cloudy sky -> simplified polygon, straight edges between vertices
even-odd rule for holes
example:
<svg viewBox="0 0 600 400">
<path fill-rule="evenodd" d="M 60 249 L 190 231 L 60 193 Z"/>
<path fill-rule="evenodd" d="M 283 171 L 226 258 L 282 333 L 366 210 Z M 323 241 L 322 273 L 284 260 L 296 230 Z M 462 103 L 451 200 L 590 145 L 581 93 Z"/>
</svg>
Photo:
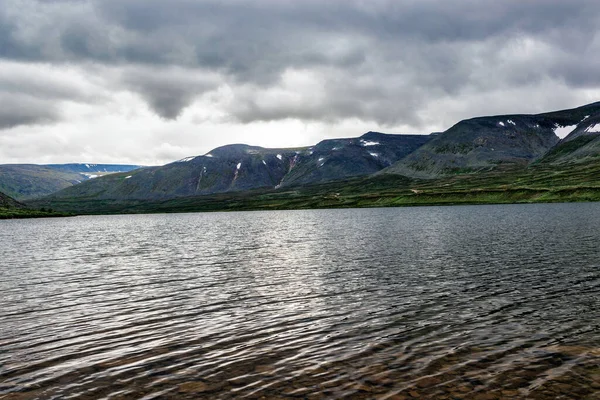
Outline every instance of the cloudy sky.
<svg viewBox="0 0 600 400">
<path fill-rule="evenodd" d="M 371 129 L 391 133 L 427 133 L 446 129 L 461 119 L 479 115 L 525 112 L 532 113 L 577 106 L 600 100 L 600 1 L 591 0 L 214 0 L 0 0 L 0 163 L 100 162 L 154 165 L 204 153 L 217 146 L 232 143 L 245 143 L 271 147 L 309 145 L 325 138 L 357 136 Z"/>
</svg>

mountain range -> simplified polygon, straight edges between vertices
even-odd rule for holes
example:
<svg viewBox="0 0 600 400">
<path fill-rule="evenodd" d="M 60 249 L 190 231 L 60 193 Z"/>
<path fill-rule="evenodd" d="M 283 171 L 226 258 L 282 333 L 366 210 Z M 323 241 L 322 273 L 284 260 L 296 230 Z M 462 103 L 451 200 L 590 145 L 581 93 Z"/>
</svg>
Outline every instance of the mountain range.
<svg viewBox="0 0 600 400">
<path fill-rule="evenodd" d="M 197 202 L 209 199 L 216 208 L 227 199 L 254 196 L 262 198 L 288 196 L 282 201 L 273 203 L 272 207 L 279 207 L 294 196 L 336 196 L 340 193 L 353 194 L 343 189 L 350 187 L 370 198 L 359 204 L 374 204 L 383 192 L 416 200 L 418 194 L 449 189 L 482 190 L 491 188 L 495 191 L 516 188 L 516 182 L 538 192 L 560 184 L 560 189 L 586 186 L 585 199 L 595 199 L 598 179 L 597 173 L 600 162 L 600 101 L 577 108 L 533 115 L 517 114 L 480 117 L 460 121 L 444 132 L 425 135 L 395 135 L 373 132 L 354 138 L 325 140 L 313 146 L 287 149 L 272 149 L 240 144 L 222 146 L 200 156 L 190 157 L 163 166 L 132 169 L 126 172 L 116 172 L 67 187 L 31 204 L 46 205 L 67 211 L 75 211 L 83 204 L 114 204 L 117 211 L 123 202 L 161 202 L 187 198 Z M 81 173 L 77 169 L 62 167 L 62 173 Z M 456 191 L 452 198 L 460 200 L 460 193 Z M 398 198 L 393 204 L 406 201 Z"/>
<path fill-rule="evenodd" d="M 280 188 L 321 183 L 374 174 L 398 174 L 414 178 L 436 178 L 443 176 L 489 170 L 508 165 L 525 167 L 535 161 L 562 163 L 598 154 L 596 125 L 600 118 L 600 102 L 579 108 L 535 115 L 507 115 L 475 118 L 461 121 L 443 133 L 426 135 L 392 135 L 375 132 L 369 132 L 357 138 L 325 140 L 313 146 L 293 149 L 269 149 L 239 144 L 220 147 L 202 156 L 192 157 L 159 167 L 143 168 L 123 174 L 113 174 L 70 187 L 52 196 L 52 198 L 119 199 L 159 199 L 240 191 L 261 188 Z M 569 134 L 561 140 L 556 134 Z"/>
<path fill-rule="evenodd" d="M 374 132 L 370 132 L 358 138 L 325 140 L 311 147 L 288 149 L 270 149 L 240 144 L 229 145 L 217 148 L 202 156 L 188 158 L 159 167 L 142 168 L 125 174 L 113 174 L 74 186 L 53 195 L 54 198 L 75 197 L 105 199 L 156 199 L 239 191 L 261 188 L 275 188 L 328 182 L 352 177 L 369 175 L 382 170 L 409 154 L 431 139 L 430 135 L 390 135 Z"/>
</svg>

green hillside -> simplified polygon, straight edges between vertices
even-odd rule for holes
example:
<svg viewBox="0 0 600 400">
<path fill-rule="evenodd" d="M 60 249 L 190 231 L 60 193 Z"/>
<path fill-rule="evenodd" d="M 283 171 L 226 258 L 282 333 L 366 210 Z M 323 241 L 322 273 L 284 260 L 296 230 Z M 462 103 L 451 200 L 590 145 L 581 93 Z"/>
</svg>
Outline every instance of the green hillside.
<svg viewBox="0 0 600 400">
<path fill-rule="evenodd" d="M 496 167 L 510 165 L 523 167 L 542 158 L 557 145 L 562 143 L 556 134 L 562 130 L 575 133 L 586 129 L 600 117 L 600 102 L 577 108 L 535 115 L 511 115 L 480 117 L 461 121 L 426 144 L 382 172 L 398 174 L 419 178 L 432 178 L 464 173 L 469 173 Z"/>
</svg>

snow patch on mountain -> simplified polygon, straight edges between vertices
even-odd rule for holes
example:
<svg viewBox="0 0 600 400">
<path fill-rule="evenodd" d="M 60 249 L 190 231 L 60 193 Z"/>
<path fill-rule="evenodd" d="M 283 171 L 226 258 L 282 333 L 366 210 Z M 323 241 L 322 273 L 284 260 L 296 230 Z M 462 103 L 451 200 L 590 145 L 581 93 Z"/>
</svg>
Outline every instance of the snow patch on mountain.
<svg viewBox="0 0 600 400">
<path fill-rule="evenodd" d="M 513 121 L 515 120 L 507 119 L 506 122 L 502 121 L 498 121 L 497 125 L 498 125 L 502 127 L 507 127 L 507 124 L 515 126 L 518 125 Z"/>
<path fill-rule="evenodd" d="M 241 169 L 242 164 L 240 161 L 237 165 L 235 170 L 233 179 L 231 183 L 233 186 L 233 183 L 237 180 L 239 173 L 240 167 Z"/>
<path fill-rule="evenodd" d="M 360 140 L 360 142 L 363 147 L 379 145 L 380 144 L 379 142 L 363 140 Z"/>
<path fill-rule="evenodd" d="M 565 126 L 560 126 L 556 123 L 554 130 L 555 135 L 562 139 L 564 138 L 574 130 L 577 126 L 577 124 L 573 125 Z"/>
<path fill-rule="evenodd" d="M 594 125 L 591 125 L 587 128 L 585 130 L 586 132 L 593 133 L 600 133 L 600 123 L 598 123 Z"/>
</svg>

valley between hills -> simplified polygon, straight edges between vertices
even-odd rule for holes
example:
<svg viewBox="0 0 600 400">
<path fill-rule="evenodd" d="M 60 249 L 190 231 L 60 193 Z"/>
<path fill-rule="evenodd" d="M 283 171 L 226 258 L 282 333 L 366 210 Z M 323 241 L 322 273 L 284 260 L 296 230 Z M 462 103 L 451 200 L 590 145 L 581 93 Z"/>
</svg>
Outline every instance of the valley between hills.
<svg viewBox="0 0 600 400">
<path fill-rule="evenodd" d="M 220 147 L 200 156 L 190 157 L 162 166 L 151 167 L 125 166 L 104 166 L 105 173 L 91 179 L 80 180 L 74 175 L 56 175 L 80 173 L 73 163 L 69 171 L 60 166 L 0 165 L 0 191 L 4 192 L 0 213 L 3 217 L 38 216 L 43 211 L 44 215 L 219 211 L 435 205 L 589 201 L 600 201 L 600 101 L 577 108 L 533 115 L 521 114 L 481 117 L 461 121 L 444 132 L 425 135 L 398 135 L 370 132 L 356 138 L 325 140 L 313 146 L 293 149 L 270 149 L 239 144 Z M 62 170 L 51 174 L 55 186 L 48 182 L 48 173 L 38 173 L 36 168 Z"/>
</svg>

